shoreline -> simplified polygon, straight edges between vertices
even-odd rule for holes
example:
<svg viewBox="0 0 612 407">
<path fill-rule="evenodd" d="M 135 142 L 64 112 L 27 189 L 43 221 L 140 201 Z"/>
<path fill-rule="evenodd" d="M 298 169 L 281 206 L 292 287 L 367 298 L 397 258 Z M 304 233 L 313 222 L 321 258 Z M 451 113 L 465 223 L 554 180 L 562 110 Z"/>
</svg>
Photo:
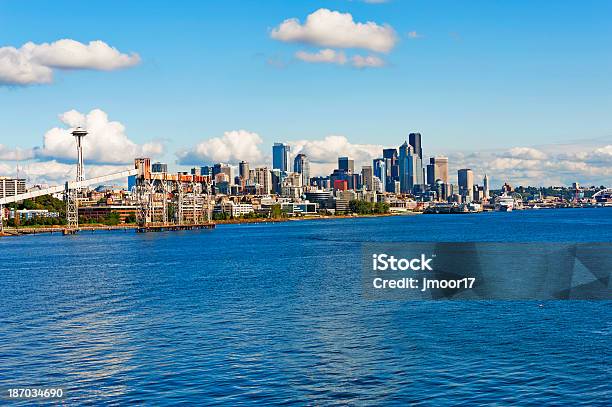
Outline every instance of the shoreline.
<svg viewBox="0 0 612 407">
<path fill-rule="evenodd" d="M 340 215 L 318 216 L 307 216 L 280 218 L 273 219 L 269 218 L 236 219 L 220 220 L 211 222 L 218 225 L 260 224 L 265 223 L 276 223 L 300 221 L 315 220 L 349 219 L 366 218 L 374 218 L 396 216 L 407 216 L 420 215 L 420 212 L 409 212 L 405 213 L 383 214 L 355 215 Z M 7 236 L 14 236 L 49 233 L 62 233 L 67 228 L 63 225 L 54 225 L 52 226 L 35 226 L 13 227 L 5 227 L 5 233 L 0 233 L 0 237 Z M 88 224 L 79 228 L 79 231 L 92 231 L 135 230 L 140 227 L 136 224 L 124 224 L 111 226 L 100 224 Z"/>
<path fill-rule="evenodd" d="M 303 216 L 271 219 L 267 218 L 237 219 L 219 220 L 211 222 L 217 225 L 229 225 L 252 224 L 275 223 L 317 220 L 352 219 L 377 218 L 389 217 L 412 216 L 422 215 L 424 212 L 409 212 L 379 214 L 357 215 L 339 215 L 317 216 Z M 53 233 L 63 233 L 66 228 L 64 225 L 55 225 L 51 226 L 42 226 L 4 227 L 4 233 L 0 233 L 0 237 L 20 236 L 25 235 Z M 99 224 L 87 224 L 79 228 L 79 230 L 85 232 L 122 230 L 126 231 L 139 229 L 139 226 L 135 224 L 124 224 L 111 226 Z M 471 212 L 466 214 L 488 213 L 494 211 L 482 211 L 480 212 Z M 545 208 L 548 209 L 585 209 L 583 208 Z M 441 213 L 437 215 L 448 215 L 445 213 Z M 462 213 L 451 213 L 451 215 L 455 214 L 464 214 Z M 427 214 L 431 216 L 437 214 Z"/>
</svg>

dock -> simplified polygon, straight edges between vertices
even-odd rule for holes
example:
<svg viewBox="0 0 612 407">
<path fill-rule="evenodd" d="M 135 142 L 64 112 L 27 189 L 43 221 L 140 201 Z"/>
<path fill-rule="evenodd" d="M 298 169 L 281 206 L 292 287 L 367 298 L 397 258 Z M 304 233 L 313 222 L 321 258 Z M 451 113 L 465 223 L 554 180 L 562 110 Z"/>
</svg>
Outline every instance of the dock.
<svg viewBox="0 0 612 407">
<path fill-rule="evenodd" d="M 5 228 L 0 232 L 0 236 L 15 236 L 37 234 L 49 234 L 58 233 L 66 236 L 84 232 L 109 231 L 129 231 L 134 230 L 138 233 L 155 232 L 206 229 L 214 229 L 216 225 L 213 223 L 204 223 L 200 224 L 186 224 L 182 225 L 170 224 L 147 224 L 146 226 L 128 225 L 106 226 L 82 226 L 77 229 L 62 227 L 43 227 L 21 228 Z"/>
<path fill-rule="evenodd" d="M 174 231 L 192 230 L 203 229 L 214 229 L 216 225 L 213 223 L 203 223 L 201 224 L 192 224 L 176 225 L 178 224 L 157 225 L 153 224 L 144 226 L 140 226 L 135 229 L 137 233 L 157 232 Z"/>
</svg>

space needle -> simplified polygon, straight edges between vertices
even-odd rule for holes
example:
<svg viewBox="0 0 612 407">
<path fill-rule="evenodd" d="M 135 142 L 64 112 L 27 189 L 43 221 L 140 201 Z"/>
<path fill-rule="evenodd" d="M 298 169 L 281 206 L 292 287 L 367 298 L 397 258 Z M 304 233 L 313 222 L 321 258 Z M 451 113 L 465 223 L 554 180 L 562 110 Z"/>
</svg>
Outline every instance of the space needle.
<svg viewBox="0 0 612 407">
<path fill-rule="evenodd" d="M 88 133 L 86 130 L 79 126 L 72 131 L 72 135 L 75 137 L 77 150 L 77 171 L 76 180 L 77 182 L 84 181 L 85 177 L 84 176 L 84 167 L 82 147 L 82 140 Z"/>
</svg>

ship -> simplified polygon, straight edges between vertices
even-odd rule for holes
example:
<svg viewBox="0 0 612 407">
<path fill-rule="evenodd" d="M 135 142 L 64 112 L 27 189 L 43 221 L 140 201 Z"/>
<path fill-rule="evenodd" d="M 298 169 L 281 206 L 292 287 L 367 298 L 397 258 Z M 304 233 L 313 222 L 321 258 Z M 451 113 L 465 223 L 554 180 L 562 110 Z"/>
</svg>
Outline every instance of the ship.
<svg viewBox="0 0 612 407">
<path fill-rule="evenodd" d="M 515 201 L 513 197 L 504 193 L 496 198 L 495 205 L 495 209 L 496 211 L 505 212 L 510 212 L 514 209 Z"/>
</svg>

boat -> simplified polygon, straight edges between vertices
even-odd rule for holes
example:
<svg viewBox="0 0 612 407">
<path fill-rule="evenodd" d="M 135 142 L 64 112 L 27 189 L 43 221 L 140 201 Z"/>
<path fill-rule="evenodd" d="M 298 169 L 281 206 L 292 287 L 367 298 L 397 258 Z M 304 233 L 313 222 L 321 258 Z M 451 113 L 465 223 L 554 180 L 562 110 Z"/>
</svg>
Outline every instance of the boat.
<svg viewBox="0 0 612 407">
<path fill-rule="evenodd" d="M 515 201 L 513 197 L 504 193 L 496 198 L 495 205 L 495 209 L 496 211 L 505 212 L 510 212 L 512 211 L 514 207 Z"/>
</svg>

